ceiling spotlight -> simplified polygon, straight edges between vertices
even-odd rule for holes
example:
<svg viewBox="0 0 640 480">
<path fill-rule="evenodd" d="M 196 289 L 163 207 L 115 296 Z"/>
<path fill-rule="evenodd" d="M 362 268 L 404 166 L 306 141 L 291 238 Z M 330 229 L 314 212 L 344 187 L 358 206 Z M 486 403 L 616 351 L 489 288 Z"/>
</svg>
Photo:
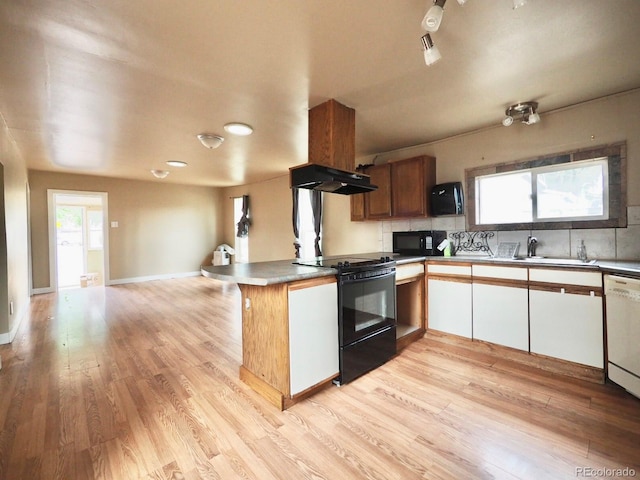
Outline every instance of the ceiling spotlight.
<svg viewBox="0 0 640 480">
<path fill-rule="evenodd" d="M 243 123 L 234 122 L 228 123 L 224 126 L 224 130 L 232 134 L 241 136 L 245 136 L 249 135 L 253 133 L 253 128 L 249 125 Z"/>
<path fill-rule="evenodd" d="M 150 170 L 154 177 L 158 178 L 159 179 L 163 179 L 167 177 L 170 172 L 166 170 L 153 169 L 151 170 Z"/>
<path fill-rule="evenodd" d="M 202 133 L 197 135 L 197 137 L 204 147 L 212 149 L 218 148 L 224 140 L 224 138 L 220 136 L 211 134 L 206 134 Z"/>
<path fill-rule="evenodd" d="M 531 102 L 523 102 L 512 105 L 506 109 L 504 118 L 502 122 L 503 126 L 508 126 L 512 125 L 514 121 L 514 117 L 519 117 L 521 122 L 527 125 L 535 124 L 540 122 L 540 116 L 536 111 L 538 106 L 537 102 L 529 101 Z"/>
<path fill-rule="evenodd" d="M 527 2 L 527 0 L 513 0 L 513 8 L 514 10 L 525 5 Z"/>
<path fill-rule="evenodd" d="M 421 37 L 421 40 L 424 48 L 423 50 L 424 58 L 426 65 L 429 66 L 435 63 L 442 58 L 438 48 L 434 45 L 429 33 L 428 33 Z"/>
<path fill-rule="evenodd" d="M 170 160 L 165 163 L 168 165 L 174 167 L 180 167 L 178 168 L 186 167 L 188 163 L 181 161 L 174 160 Z"/>
<path fill-rule="evenodd" d="M 443 8 L 447 0 L 434 0 L 434 5 L 430 7 L 422 21 L 422 28 L 428 32 L 434 32 L 438 30 L 442 20 L 443 12 Z"/>
<path fill-rule="evenodd" d="M 512 125 L 514 120 L 512 116 L 508 115 L 506 115 L 503 120 L 502 122 L 503 126 L 508 126 Z"/>
</svg>

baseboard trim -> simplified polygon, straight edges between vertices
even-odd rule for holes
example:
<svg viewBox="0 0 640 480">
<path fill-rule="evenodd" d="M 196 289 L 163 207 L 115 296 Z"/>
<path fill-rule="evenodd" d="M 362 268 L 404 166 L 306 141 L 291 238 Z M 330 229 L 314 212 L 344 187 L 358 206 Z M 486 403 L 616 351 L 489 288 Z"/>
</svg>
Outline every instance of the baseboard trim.
<svg viewBox="0 0 640 480">
<path fill-rule="evenodd" d="M 12 329 L 8 332 L 0 334 L 0 345 L 12 343 L 16 336 L 19 328 L 23 321 L 26 314 L 29 310 L 30 304 L 30 297 L 27 297 L 23 305 L 23 307 L 16 316 L 16 321 L 14 324 Z"/>
<path fill-rule="evenodd" d="M 109 286 L 114 285 L 118 285 L 132 283 L 137 283 L 156 280 L 164 280 L 178 278 L 183 278 L 190 277 L 201 276 L 201 272 L 199 271 L 166 274 L 158 275 L 135 277 L 126 278 L 120 279 L 112 279 L 107 281 L 106 284 Z"/>
</svg>

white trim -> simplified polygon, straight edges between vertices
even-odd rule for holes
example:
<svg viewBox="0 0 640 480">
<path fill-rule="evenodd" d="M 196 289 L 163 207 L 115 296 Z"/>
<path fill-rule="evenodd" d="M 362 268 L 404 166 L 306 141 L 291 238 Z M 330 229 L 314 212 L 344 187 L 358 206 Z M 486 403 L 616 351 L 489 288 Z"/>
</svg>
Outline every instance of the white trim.
<svg viewBox="0 0 640 480">
<path fill-rule="evenodd" d="M 108 284 L 110 272 L 109 267 L 109 229 L 108 206 L 108 192 L 102 192 L 92 191 L 70 190 L 47 189 L 48 207 L 49 248 L 49 282 L 50 288 L 47 292 L 41 291 L 45 289 L 33 289 L 33 293 L 47 293 L 57 290 L 57 268 L 56 245 L 56 239 L 55 208 L 56 204 L 55 195 L 91 196 L 93 197 L 97 196 L 101 198 L 103 217 L 103 263 L 104 279 L 105 285 Z"/>
<path fill-rule="evenodd" d="M 44 294 L 51 293 L 55 293 L 55 288 L 51 287 L 44 287 L 42 288 L 33 288 L 31 293 L 34 295 Z"/>
<path fill-rule="evenodd" d="M 202 275 L 200 270 L 192 272 L 173 273 L 157 275 L 116 279 L 111 280 L 105 285 L 118 285 L 123 284 L 144 282 L 148 281 L 157 280 L 162 280 L 178 278 L 182 278 L 200 276 Z"/>
<path fill-rule="evenodd" d="M 19 328 L 23 321 L 26 314 L 29 310 L 30 301 L 30 297 L 27 297 L 24 306 L 21 310 L 16 316 L 16 320 L 11 331 L 6 333 L 0 334 L 0 345 L 12 343 L 16 336 Z"/>
</svg>

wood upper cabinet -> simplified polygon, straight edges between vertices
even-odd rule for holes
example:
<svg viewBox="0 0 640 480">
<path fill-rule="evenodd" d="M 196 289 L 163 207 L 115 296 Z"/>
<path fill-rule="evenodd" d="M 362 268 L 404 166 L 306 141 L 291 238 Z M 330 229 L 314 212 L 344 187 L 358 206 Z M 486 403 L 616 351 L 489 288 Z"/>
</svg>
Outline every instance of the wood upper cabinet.
<svg viewBox="0 0 640 480">
<path fill-rule="evenodd" d="M 389 218 L 392 214 L 391 191 L 391 164 L 383 164 L 370 167 L 365 173 L 370 176 L 371 183 L 378 186 L 378 190 L 364 194 L 365 215 L 367 219 L 382 219 Z"/>
<path fill-rule="evenodd" d="M 392 207 L 392 216 L 399 217 L 429 216 L 430 208 L 431 187 L 435 184 L 435 159 L 427 156 L 421 156 L 391 163 Z"/>
<path fill-rule="evenodd" d="M 369 193 L 354 195 L 351 200 L 351 221 L 388 219 L 394 217 L 398 218 L 409 217 L 428 217 L 430 212 L 430 196 L 431 190 L 436 181 L 436 167 L 435 158 L 427 156 L 419 156 L 407 159 L 395 161 L 370 167 L 364 172 L 371 177 L 371 183 L 378 186 L 378 190 Z"/>
<path fill-rule="evenodd" d="M 309 110 L 309 119 L 308 158 L 309 163 L 319 164 L 347 171 L 354 171 L 355 167 L 355 110 L 332 99 Z"/>
</svg>

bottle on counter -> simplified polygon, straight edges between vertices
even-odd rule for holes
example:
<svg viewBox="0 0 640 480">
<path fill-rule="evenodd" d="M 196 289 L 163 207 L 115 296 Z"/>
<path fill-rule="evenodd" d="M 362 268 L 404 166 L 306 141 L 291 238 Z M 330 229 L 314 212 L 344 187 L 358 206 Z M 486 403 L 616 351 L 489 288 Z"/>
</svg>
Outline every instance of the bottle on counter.
<svg viewBox="0 0 640 480">
<path fill-rule="evenodd" d="M 580 240 L 580 243 L 577 249 L 577 255 L 578 259 L 584 262 L 588 261 L 587 260 L 587 256 L 586 247 L 584 244 L 584 240 Z"/>
</svg>

